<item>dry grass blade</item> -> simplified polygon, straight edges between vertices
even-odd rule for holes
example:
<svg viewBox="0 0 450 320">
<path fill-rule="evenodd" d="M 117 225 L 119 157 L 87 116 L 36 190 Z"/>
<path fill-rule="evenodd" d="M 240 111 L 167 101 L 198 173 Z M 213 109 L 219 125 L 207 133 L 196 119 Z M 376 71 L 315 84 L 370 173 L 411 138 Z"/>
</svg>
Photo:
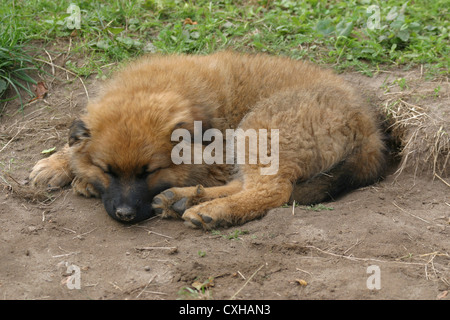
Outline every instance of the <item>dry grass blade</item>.
<svg viewBox="0 0 450 320">
<path fill-rule="evenodd" d="M 234 300 L 235 298 L 244 288 L 258 272 L 267 264 L 263 264 L 249 277 L 241 288 L 231 297 L 230 296 L 230 300 Z"/>
<path fill-rule="evenodd" d="M 8 173 L 3 173 L 4 175 L 0 174 L 0 185 L 2 185 L 4 189 L 10 192 L 13 196 L 33 202 L 37 202 L 43 204 L 48 204 L 54 201 L 56 198 L 53 194 L 49 193 L 49 189 L 43 188 L 33 187 L 25 183 L 21 183 L 15 179 Z"/>
<path fill-rule="evenodd" d="M 51 62 L 46 61 L 41 59 L 35 58 L 35 60 L 41 62 L 51 65 L 52 68 L 56 67 L 57 68 L 62 70 L 74 76 L 79 79 L 84 89 L 86 96 L 88 99 L 89 101 L 89 94 L 87 89 L 82 78 L 77 75 L 76 73 L 72 72 L 69 70 L 60 66 L 56 65 Z"/>
</svg>

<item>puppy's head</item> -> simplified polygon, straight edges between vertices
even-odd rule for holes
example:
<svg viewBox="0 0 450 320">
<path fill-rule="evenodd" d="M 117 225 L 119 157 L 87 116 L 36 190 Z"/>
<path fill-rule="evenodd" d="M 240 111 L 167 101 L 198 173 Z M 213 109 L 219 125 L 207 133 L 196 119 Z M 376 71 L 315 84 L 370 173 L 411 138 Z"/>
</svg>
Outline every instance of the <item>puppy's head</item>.
<svg viewBox="0 0 450 320">
<path fill-rule="evenodd" d="M 173 145 L 170 134 L 181 124 L 186 125 L 193 124 L 194 118 L 191 105 L 176 94 L 169 93 L 149 95 L 137 92 L 133 96 L 113 95 L 104 97 L 99 102 L 88 105 L 87 114 L 80 120 L 75 121 L 70 129 L 69 145 L 73 148 L 71 164 L 74 174 L 92 184 L 101 196 L 106 211 L 113 219 L 130 223 L 141 221 L 154 215 L 151 206 L 152 198 L 169 187 L 190 185 L 191 165 L 175 165 L 170 158 Z"/>
</svg>

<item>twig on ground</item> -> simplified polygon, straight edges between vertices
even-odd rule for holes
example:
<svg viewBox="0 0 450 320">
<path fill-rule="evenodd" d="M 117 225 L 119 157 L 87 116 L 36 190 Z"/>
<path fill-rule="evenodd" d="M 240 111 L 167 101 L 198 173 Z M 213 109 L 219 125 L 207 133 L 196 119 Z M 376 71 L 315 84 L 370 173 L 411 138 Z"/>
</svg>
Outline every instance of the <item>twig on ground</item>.
<svg viewBox="0 0 450 320">
<path fill-rule="evenodd" d="M 81 238 L 81 237 L 90 233 L 96 230 L 98 228 L 95 228 L 89 231 L 76 236 L 71 239 L 80 238 Z"/>
<path fill-rule="evenodd" d="M 424 222 L 429 224 L 433 224 L 433 223 L 422 218 L 418 216 L 412 214 L 408 212 L 396 204 L 394 200 L 392 203 L 399 209 L 403 212 L 411 216 Z"/>
<path fill-rule="evenodd" d="M 450 187 L 450 184 L 445 181 L 445 180 L 435 173 L 435 176 L 445 184 L 449 187 Z"/>
<path fill-rule="evenodd" d="M 20 128 L 14 136 L 1 148 L 3 149 L 0 149 L 0 153 L 13 141 L 22 130 L 24 128 Z"/>
<path fill-rule="evenodd" d="M 44 50 L 48 57 L 49 57 L 50 63 L 52 70 L 52 75 L 55 76 L 55 66 L 54 64 L 51 56 L 45 48 L 44 49 Z"/>
<path fill-rule="evenodd" d="M 80 77 L 75 73 L 63 67 L 56 65 L 53 64 L 47 61 L 40 59 L 35 58 L 36 61 L 39 61 L 48 64 L 52 65 L 57 68 L 62 70 L 74 76 L 79 79 L 83 87 L 88 100 L 89 100 L 89 96 L 88 91 L 84 83 L 84 82 L 81 77 Z"/>
<path fill-rule="evenodd" d="M 177 247 L 136 247 L 135 249 L 140 251 L 151 250 L 168 250 L 170 254 L 171 253 L 175 253 L 179 250 L 178 249 Z"/>
<path fill-rule="evenodd" d="M 373 261 L 383 263 L 396 263 L 400 264 L 417 265 L 423 266 L 425 264 L 423 263 L 409 262 L 397 261 L 393 261 L 383 260 L 372 258 L 361 258 L 350 256 L 339 254 L 334 253 L 323 250 L 314 246 L 306 246 L 306 248 L 311 248 L 325 254 L 330 255 L 336 257 L 343 258 L 354 261 L 362 261 L 366 262 L 369 261 Z"/>
<path fill-rule="evenodd" d="M 142 291 L 135 297 L 138 298 L 139 298 L 141 294 L 145 291 L 149 284 L 155 279 L 156 275 L 156 273 L 148 282 L 144 287 Z"/>
<path fill-rule="evenodd" d="M 313 274 L 305 270 L 299 269 L 301 268 L 296 268 L 296 270 L 307 274 L 312 277 L 313 275 Z"/>
<path fill-rule="evenodd" d="M 266 264 L 263 264 L 251 275 L 240 289 L 231 297 L 230 296 L 230 300 L 234 300 L 235 298 L 242 290 L 250 281 Z"/>
</svg>

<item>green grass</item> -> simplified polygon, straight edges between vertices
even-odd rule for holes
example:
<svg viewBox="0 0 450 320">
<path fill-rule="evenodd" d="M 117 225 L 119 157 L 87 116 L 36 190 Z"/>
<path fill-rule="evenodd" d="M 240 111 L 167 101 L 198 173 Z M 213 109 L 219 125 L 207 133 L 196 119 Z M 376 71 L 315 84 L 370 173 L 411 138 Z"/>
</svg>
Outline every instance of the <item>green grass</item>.
<svg viewBox="0 0 450 320">
<path fill-rule="evenodd" d="M 319 211 L 331 211 L 335 209 L 333 207 L 329 207 L 323 204 L 317 204 L 315 205 L 307 206 L 306 205 L 305 210 L 318 212 Z"/>
<path fill-rule="evenodd" d="M 220 232 L 222 231 L 216 230 L 212 230 L 212 234 L 214 235 L 218 235 L 222 236 L 222 238 L 230 240 L 239 240 L 241 236 L 248 234 L 249 234 L 249 231 L 247 230 L 241 230 L 237 229 L 225 235 Z"/>
<path fill-rule="evenodd" d="M 66 50 L 71 39 L 71 45 L 64 67 L 80 76 L 103 75 L 105 65 L 118 64 L 148 52 L 204 54 L 227 48 L 253 52 L 265 52 L 310 60 L 317 63 L 330 65 L 339 71 L 351 69 L 370 75 L 378 69 L 393 66 L 407 68 L 422 65 L 430 76 L 448 75 L 449 59 L 449 29 L 447 0 L 416 0 L 407 2 L 398 0 L 377 1 L 369 0 L 329 1 L 321 0 L 299 1 L 282 0 L 242 1 L 120 0 L 105 1 L 69 0 L 17 0 L 0 2 L 2 25 L 14 38 L 14 46 L 33 45 L 53 48 L 55 43 L 64 44 Z M 71 14 L 66 12 L 71 2 L 80 8 L 80 29 L 75 29 L 70 20 Z M 375 5 L 376 10 L 366 12 L 370 5 Z M 196 24 L 185 24 L 187 17 Z M 42 51 L 37 53 L 43 59 L 47 58 Z M 20 70 L 25 66 L 19 62 L 16 67 Z M 377 14 L 380 22 L 373 25 Z M 8 73 L 1 74 L 9 80 Z M 27 61 L 17 56 L 20 61 Z M 2 32 L 2 46 L 4 41 Z"/>
<path fill-rule="evenodd" d="M 30 84 L 36 84 L 36 82 L 28 73 L 32 70 L 36 70 L 33 59 L 30 55 L 26 53 L 20 38 L 20 31 L 14 25 L 10 23 L 10 17 L 2 17 L 0 20 L 0 99 L 9 88 L 12 88 L 14 93 L 11 97 L 0 100 L 2 102 L 19 98 L 20 100 L 21 106 L 23 106 L 22 92 L 25 91 L 29 96 L 33 96 L 33 93 L 30 87 Z"/>
</svg>

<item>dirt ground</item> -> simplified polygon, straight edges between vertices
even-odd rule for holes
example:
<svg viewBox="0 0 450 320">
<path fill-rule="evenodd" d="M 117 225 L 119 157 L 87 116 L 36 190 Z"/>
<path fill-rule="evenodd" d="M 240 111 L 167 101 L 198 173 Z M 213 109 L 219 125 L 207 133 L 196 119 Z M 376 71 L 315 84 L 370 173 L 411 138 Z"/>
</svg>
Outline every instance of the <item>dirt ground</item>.
<svg viewBox="0 0 450 320">
<path fill-rule="evenodd" d="M 34 101 L 18 112 L 18 101 L 8 102 L 0 122 L 0 299 L 309 299 L 450 299 L 450 239 L 450 194 L 448 170 L 441 175 L 442 180 L 429 173 L 419 173 L 409 169 L 396 176 L 394 166 L 387 178 L 378 184 L 355 191 L 319 208 L 293 207 L 272 209 L 264 218 L 236 227 L 209 232 L 188 228 L 180 221 L 155 218 L 130 226 L 119 224 L 106 214 L 100 200 L 75 196 L 70 188 L 52 192 L 51 197 L 33 196 L 27 186 L 27 176 L 34 163 L 45 156 L 41 151 L 55 147 L 59 148 L 65 143 L 69 125 L 82 111 L 88 99 L 86 89 L 90 97 L 94 96 L 101 81 L 94 78 L 82 81 L 56 67 L 54 71 L 57 78 L 47 76 L 45 82 L 49 90 L 46 98 Z M 449 119 L 449 82 L 425 80 L 420 70 L 379 72 L 372 79 L 353 72 L 342 75 L 372 97 L 372 103 L 382 105 L 387 98 L 386 87 L 391 84 L 391 92 L 428 87 L 432 91 L 439 86 L 439 91 L 421 98 L 414 103 L 438 109 Z M 407 87 L 395 87 L 395 79 L 405 78 Z"/>
</svg>

